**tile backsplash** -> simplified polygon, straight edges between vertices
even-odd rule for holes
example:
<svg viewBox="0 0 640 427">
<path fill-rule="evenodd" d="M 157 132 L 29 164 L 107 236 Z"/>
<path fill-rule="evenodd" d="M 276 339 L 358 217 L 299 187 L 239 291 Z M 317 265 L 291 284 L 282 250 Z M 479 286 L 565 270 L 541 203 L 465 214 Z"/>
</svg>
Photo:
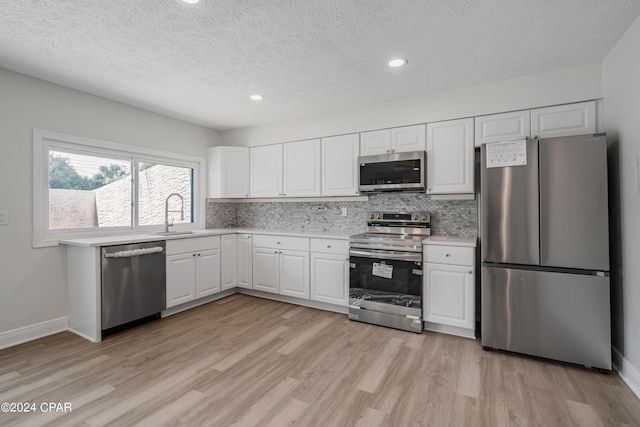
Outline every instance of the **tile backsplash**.
<svg viewBox="0 0 640 427">
<path fill-rule="evenodd" d="M 367 213 L 374 211 L 427 211 L 431 213 L 432 234 L 469 237 L 475 236 L 477 232 L 477 200 L 433 200 L 424 193 L 383 193 L 370 195 L 368 201 L 342 201 L 296 202 L 219 202 L 214 199 L 208 199 L 206 206 L 206 228 L 255 228 L 300 231 L 326 231 L 351 234 L 366 231 Z M 342 208 L 347 208 L 347 216 L 342 216 Z"/>
</svg>

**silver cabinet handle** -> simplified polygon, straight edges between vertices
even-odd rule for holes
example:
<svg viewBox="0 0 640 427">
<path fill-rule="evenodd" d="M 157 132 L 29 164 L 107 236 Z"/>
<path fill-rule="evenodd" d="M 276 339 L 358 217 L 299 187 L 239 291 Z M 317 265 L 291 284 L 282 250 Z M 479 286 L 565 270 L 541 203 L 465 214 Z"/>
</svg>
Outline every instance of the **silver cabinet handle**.
<svg viewBox="0 0 640 427">
<path fill-rule="evenodd" d="M 253 237 L 251 236 L 246 237 L 249 239 L 250 239 Z"/>
<path fill-rule="evenodd" d="M 473 272 L 474 271 L 469 271 L 468 274 L 472 274 Z"/>
<path fill-rule="evenodd" d="M 327 245 L 327 248 L 331 248 L 331 245 Z"/>
<path fill-rule="evenodd" d="M 246 194 L 245 193 L 245 197 L 248 197 L 250 195 Z"/>
<path fill-rule="evenodd" d="M 196 256 L 195 252 L 193 255 L 192 253 L 192 257 L 195 257 Z"/>
<path fill-rule="evenodd" d="M 446 256 L 444 257 L 449 257 L 452 255 L 448 253 L 444 255 Z"/>
<path fill-rule="evenodd" d="M 274 254 L 278 254 L 278 251 L 274 251 Z"/>
<path fill-rule="evenodd" d="M 278 241 L 277 244 L 280 245 L 281 243 L 282 242 Z"/>
<path fill-rule="evenodd" d="M 279 196 L 282 196 L 282 193 L 278 193 Z"/>
</svg>

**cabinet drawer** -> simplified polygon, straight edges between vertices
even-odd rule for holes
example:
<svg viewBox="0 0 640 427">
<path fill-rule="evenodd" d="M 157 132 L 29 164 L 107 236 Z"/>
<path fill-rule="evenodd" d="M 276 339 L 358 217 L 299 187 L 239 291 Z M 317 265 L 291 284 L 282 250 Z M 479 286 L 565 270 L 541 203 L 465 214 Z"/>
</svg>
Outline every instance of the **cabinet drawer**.
<svg viewBox="0 0 640 427">
<path fill-rule="evenodd" d="M 349 251 L 349 240 L 326 239 L 312 238 L 311 241 L 311 252 L 325 253 L 343 255 L 347 255 Z"/>
<path fill-rule="evenodd" d="M 253 246 L 256 247 L 293 250 L 309 251 L 309 239 L 307 238 L 283 236 L 263 235 L 253 235 Z"/>
<path fill-rule="evenodd" d="M 189 252 L 193 252 L 216 248 L 220 248 L 220 236 L 206 236 L 208 237 L 189 238 L 169 240 L 166 241 L 166 254 L 169 255 Z"/>
<path fill-rule="evenodd" d="M 471 247 L 448 246 L 434 245 L 424 245 L 423 261 L 430 263 L 450 264 L 457 265 L 474 266 L 474 253 L 475 249 Z"/>
</svg>

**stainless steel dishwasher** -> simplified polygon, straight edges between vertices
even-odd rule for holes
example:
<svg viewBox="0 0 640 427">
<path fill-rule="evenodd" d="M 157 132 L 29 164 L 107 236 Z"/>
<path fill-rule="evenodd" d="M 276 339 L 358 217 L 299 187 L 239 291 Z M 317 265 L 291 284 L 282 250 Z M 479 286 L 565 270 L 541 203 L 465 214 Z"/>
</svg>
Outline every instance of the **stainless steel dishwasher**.
<svg viewBox="0 0 640 427">
<path fill-rule="evenodd" d="M 159 313 L 166 308 L 166 253 L 164 241 L 158 241 L 124 245 L 101 247 L 101 274 L 102 278 L 101 303 L 101 327 L 103 336 L 127 327 L 133 322 L 147 319 L 151 317 L 159 317 Z"/>
</svg>

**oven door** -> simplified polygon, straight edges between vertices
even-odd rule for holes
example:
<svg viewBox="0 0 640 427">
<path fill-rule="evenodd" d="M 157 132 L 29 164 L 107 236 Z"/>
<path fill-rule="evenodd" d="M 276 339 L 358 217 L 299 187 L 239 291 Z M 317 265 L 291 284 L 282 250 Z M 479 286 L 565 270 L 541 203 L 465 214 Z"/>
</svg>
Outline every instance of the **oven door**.
<svg viewBox="0 0 640 427">
<path fill-rule="evenodd" d="M 404 316 L 420 320 L 422 316 L 422 253 L 357 249 L 351 248 L 350 253 L 350 309 L 363 309 Z"/>
</svg>

